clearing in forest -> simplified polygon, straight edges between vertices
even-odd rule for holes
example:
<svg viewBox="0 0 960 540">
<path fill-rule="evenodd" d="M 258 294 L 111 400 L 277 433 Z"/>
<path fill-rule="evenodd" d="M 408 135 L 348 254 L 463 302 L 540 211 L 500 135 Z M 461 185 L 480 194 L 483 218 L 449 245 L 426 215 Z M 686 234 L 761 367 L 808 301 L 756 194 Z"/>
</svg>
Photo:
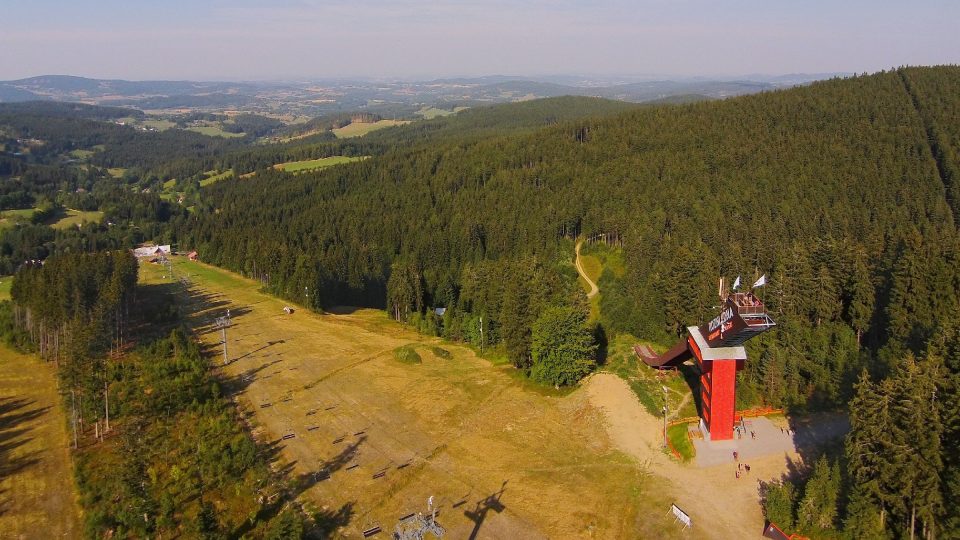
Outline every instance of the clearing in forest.
<svg viewBox="0 0 960 540">
<path fill-rule="evenodd" d="M 237 133 L 226 131 L 218 124 L 209 124 L 211 125 L 196 126 L 184 128 L 187 131 L 191 131 L 212 137 L 235 138 L 240 137 L 244 137 L 246 133 Z"/>
<path fill-rule="evenodd" d="M 844 434 L 848 424 L 843 416 L 829 415 L 774 420 L 758 419 L 756 425 L 781 423 L 780 427 L 792 429 L 791 444 L 782 444 L 783 432 L 777 427 L 771 427 L 762 433 L 758 429 L 757 440 L 722 441 L 715 443 L 711 451 L 722 457 L 707 464 L 696 462 L 681 464 L 663 450 L 661 420 L 647 411 L 625 380 L 611 373 L 600 373 L 590 377 L 586 385 L 592 404 L 604 412 L 608 434 L 615 447 L 648 464 L 652 473 L 671 486 L 672 500 L 693 519 L 692 537 L 702 538 L 759 538 L 765 525 L 760 502 L 760 482 L 777 481 L 806 466 L 804 460 L 818 454 L 817 447 Z M 738 463 L 750 464 L 750 472 L 737 476 Z M 738 450 L 743 459 L 737 463 L 732 456 L 732 450 Z M 769 442 L 765 437 L 778 438 Z"/>
<path fill-rule="evenodd" d="M 314 171 L 336 165 L 353 162 L 360 161 L 367 158 L 368 156 L 355 157 L 341 156 L 332 156 L 330 157 L 300 161 L 282 163 L 273 166 L 276 169 L 293 173 L 299 172 Z"/>
<path fill-rule="evenodd" d="M 423 107 L 419 110 L 414 113 L 420 116 L 427 120 L 451 115 L 460 112 L 469 108 L 464 106 L 457 106 L 451 110 L 432 107 Z"/>
<path fill-rule="evenodd" d="M 76 538 L 81 536 L 78 507 L 68 446 L 69 441 L 53 366 L 42 362 L 35 357 L 16 353 L 0 344 L 0 538 Z M 2 277 L 0 288 L 8 287 L 10 277 Z"/>
<path fill-rule="evenodd" d="M 0 229 L 12 227 L 19 222 L 29 221 L 38 209 L 36 208 L 30 208 L 28 209 L 21 209 L 0 211 Z"/>
<path fill-rule="evenodd" d="M 390 127 L 408 124 L 408 120 L 388 120 L 384 119 L 376 122 L 353 122 L 344 127 L 331 130 L 337 138 L 346 138 L 363 136 L 370 132 Z"/>
<path fill-rule="evenodd" d="M 205 187 L 222 180 L 233 177 L 234 174 L 233 169 L 229 169 L 223 172 L 210 171 L 204 179 L 200 180 L 199 184 L 201 187 Z"/>
<path fill-rule="evenodd" d="M 65 229 L 86 223 L 98 223 L 102 220 L 104 213 L 101 211 L 87 211 L 67 209 L 62 217 L 50 225 L 55 229 Z"/>
<path fill-rule="evenodd" d="M 172 128 L 176 126 L 175 122 L 169 120 L 158 118 L 151 118 L 151 119 L 142 120 L 141 124 L 146 127 L 155 129 L 159 131 L 164 131 Z"/>
<path fill-rule="evenodd" d="M 209 349 L 214 363 L 221 363 L 220 333 L 212 323 L 229 308 L 233 322 L 227 332 L 229 364 L 221 368 L 226 390 L 233 392 L 239 405 L 251 413 L 255 436 L 280 450 L 278 468 L 286 466 L 302 501 L 310 507 L 349 516 L 339 534 L 357 537 L 368 527 L 379 526 L 389 535 L 400 517 L 423 510 L 431 494 L 450 538 L 666 538 L 682 536 L 668 515 L 670 485 L 652 477 L 646 463 L 616 449 L 607 434 L 602 412 L 592 404 L 588 385 L 566 393 L 533 386 L 510 367 L 493 365 L 465 347 L 422 336 L 392 321 L 380 310 L 346 309 L 319 315 L 259 292 L 260 284 L 225 271 L 176 257 L 174 278 L 188 282 L 180 288 L 181 310 Z M 171 281 L 162 267 L 146 264 L 140 271 L 145 282 Z M 421 361 L 404 362 L 413 350 Z M 284 314 L 285 305 L 294 307 L 293 314 Z"/>
</svg>

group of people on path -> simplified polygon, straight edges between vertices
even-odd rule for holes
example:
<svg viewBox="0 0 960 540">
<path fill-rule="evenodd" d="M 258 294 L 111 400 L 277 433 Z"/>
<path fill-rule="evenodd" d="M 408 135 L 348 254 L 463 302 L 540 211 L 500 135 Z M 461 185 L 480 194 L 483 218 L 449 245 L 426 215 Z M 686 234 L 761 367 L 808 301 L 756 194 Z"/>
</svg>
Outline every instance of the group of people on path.
<svg viewBox="0 0 960 540">
<path fill-rule="evenodd" d="M 739 454 L 737 451 L 733 451 L 733 458 L 737 465 L 737 469 L 734 476 L 738 479 L 740 478 L 742 474 L 749 474 L 751 469 L 749 464 L 739 462 Z"/>
</svg>

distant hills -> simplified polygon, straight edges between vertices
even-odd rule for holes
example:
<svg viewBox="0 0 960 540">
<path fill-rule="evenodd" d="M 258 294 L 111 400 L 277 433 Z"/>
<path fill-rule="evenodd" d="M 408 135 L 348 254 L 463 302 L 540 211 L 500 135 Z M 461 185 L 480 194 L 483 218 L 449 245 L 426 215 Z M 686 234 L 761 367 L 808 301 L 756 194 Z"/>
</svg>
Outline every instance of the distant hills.
<svg viewBox="0 0 960 540">
<path fill-rule="evenodd" d="M 7 83 L 0 83 L 0 102 L 16 102 L 47 99 L 49 98 L 35 93 Z"/>
<path fill-rule="evenodd" d="M 598 97 L 633 102 L 668 101 L 683 95 L 682 102 L 694 99 L 718 99 L 802 84 L 839 74 L 756 76 L 755 80 L 684 79 L 680 80 L 642 80 L 635 78 L 597 78 L 570 76 L 524 77 L 497 75 L 473 78 L 454 78 L 415 82 L 359 80 L 333 80 L 281 82 L 132 81 L 59 75 L 47 75 L 0 82 L 0 103 L 39 100 L 75 101 L 92 104 L 126 106 L 149 110 L 186 109 L 212 111 L 239 109 L 264 113 L 315 115 L 352 110 L 366 110 L 383 114 L 409 115 L 424 107 L 474 106 L 486 103 L 501 103 L 564 95 Z"/>
<path fill-rule="evenodd" d="M 53 97 L 84 96 L 92 99 L 124 97 L 132 98 L 143 96 L 197 95 L 221 92 L 232 92 L 256 90 L 253 84 L 239 83 L 180 81 L 137 81 L 94 79 L 82 77 L 62 75 L 45 75 L 0 83 L 37 95 Z"/>
</svg>

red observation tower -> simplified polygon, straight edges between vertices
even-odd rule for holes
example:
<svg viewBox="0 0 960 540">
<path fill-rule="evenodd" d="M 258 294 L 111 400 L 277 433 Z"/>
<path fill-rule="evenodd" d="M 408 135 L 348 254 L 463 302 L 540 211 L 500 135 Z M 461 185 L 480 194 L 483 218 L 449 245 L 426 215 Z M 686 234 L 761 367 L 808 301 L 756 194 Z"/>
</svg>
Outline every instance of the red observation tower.
<svg viewBox="0 0 960 540">
<path fill-rule="evenodd" d="M 729 440 L 733 438 L 735 418 L 736 372 L 743 369 L 747 354 L 742 344 L 750 338 L 775 326 L 775 322 L 769 317 L 763 304 L 752 292 L 738 293 L 727 294 L 720 314 L 707 324 L 687 328 L 687 336 L 662 355 L 658 355 L 644 345 L 635 347 L 636 354 L 649 366 L 659 369 L 676 367 L 693 357 L 700 372 L 701 425 L 708 440 Z"/>
</svg>

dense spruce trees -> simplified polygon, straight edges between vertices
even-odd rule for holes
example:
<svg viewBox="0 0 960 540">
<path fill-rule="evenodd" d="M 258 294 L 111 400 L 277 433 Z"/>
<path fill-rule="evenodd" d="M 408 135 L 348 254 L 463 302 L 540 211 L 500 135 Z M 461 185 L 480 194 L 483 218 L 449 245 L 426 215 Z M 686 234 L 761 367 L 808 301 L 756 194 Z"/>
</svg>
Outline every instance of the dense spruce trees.
<svg viewBox="0 0 960 540">
<path fill-rule="evenodd" d="M 85 418 L 94 419 L 98 430 L 102 420 L 108 426 L 108 404 L 112 372 L 108 358 L 121 351 L 127 338 L 129 309 L 135 295 L 138 270 L 136 260 L 130 252 L 124 251 L 81 253 L 52 258 L 42 264 L 24 264 L 16 275 L 11 290 L 15 328 L 27 336 L 42 358 L 58 362 L 61 382 L 71 395 L 74 419 L 81 429 Z"/>
<path fill-rule="evenodd" d="M 574 384 L 595 369 L 597 348 L 592 332 L 586 325 L 587 315 L 583 309 L 566 306 L 546 308 L 532 326 L 530 375 L 533 379 L 543 383 L 564 386 Z"/>
<path fill-rule="evenodd" d="M 944 458 L 949 459 L 949 451 L 944 453 L 944 445 L 957 445 L 956 435 L 945 431 L 944 418 L 952 417 L 952 404 L 943 401 L 942 389 L 945 382 L 949 385 L 950 377 L 944 378 L 942 358 L 933 350 L 927 357 L 918 361 L 908 354 L 890 377 L 874 384 L 865 373 L 858 384 L 856 396 L 850 404 L 851 430 L 846 443 L 846 456 L 853 495 L 847 527 L 867 526 L 872 515 L 879 520 L 878 527 L 901 531 L 912 537 L 917 530 L 922 530 L 924 538 L 937 536 L 944 517 L 957 511 L 944 505 L 945 497 L 952 493 L 942 479 L 952 476 L 945 466 Z M 952 534 L 959 532 L 955 527 L 947 526 L 943 531 Z"/>
<path fill-rule="evenodd" d="M 127 310 L 135 292 L 137 277 L 137 263 L 130 251 L 123 250 L 112 252 L 82 253 L 53 258 L 43 263 L 22 265 L 15 278 L 11 291 L 18 326 L 29 333 L 42 358 L 79 362 L 103 355 L 122 346 Z"/>
<path fill-rule="evenodd" d="M 797 516 L 800 526 L 807 530 L 827 529 L 833 529 L 838 512 L 838 503 L 841 487 L 841 480 L 839 466 L 835 463 L 831 464 L 826 457 L 821 456 L 814 465 L 812 474 L 805 486 L 803 497 L 800 501 L 797 508 Z"/>
</svg>

